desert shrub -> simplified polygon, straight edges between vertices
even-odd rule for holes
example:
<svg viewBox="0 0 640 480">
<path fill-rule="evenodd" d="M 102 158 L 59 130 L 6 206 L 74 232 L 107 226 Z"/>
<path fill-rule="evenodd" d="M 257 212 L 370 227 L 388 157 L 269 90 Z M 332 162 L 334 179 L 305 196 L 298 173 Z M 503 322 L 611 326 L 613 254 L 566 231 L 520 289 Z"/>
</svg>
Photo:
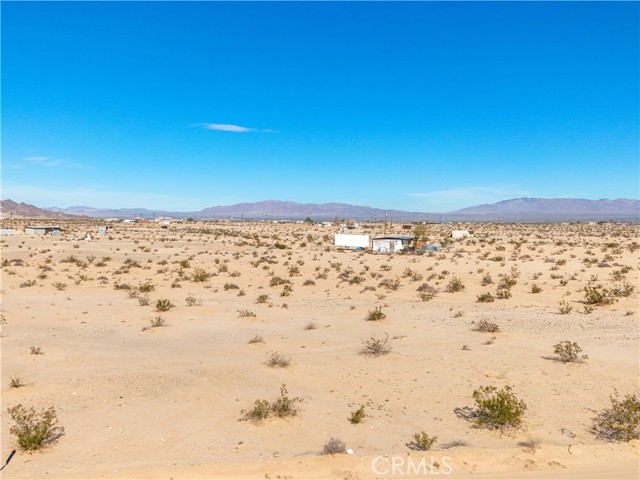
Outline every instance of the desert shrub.
<svg viewBox="0 0 640 480">
<path fill-rule="evenodd" d="M 21 449 L 29 451 L 37 450 L 58 438 L 62 430 L 56 427 L 57 417 L 54 407 L 50 407 L 37 412 L 32 406 L 28 409 L 22 405 L 19 404 L 7 410 L 14 423 L 10 428 L 10 433 L 17 437 L 17 444 Z"/>
<path fill-rule="evenodd" d="M 262 294 L 258 296 L 256 300 L 257 303 L 262 304 L 267 303 L 269 299 L 269 296 L 265 294 Z"/>
<path fill-rule="evenodd" d="M 188 306 L 194 306 L 199 304 L 200 303 L 201 303 L 199 299 L 191 295 L 185 298 L 186 305 Z"/>
<path fill-rule="evenodd" d="M 256 334 L 255 336 L 251 338 L 248 342 L 249 344 L 253 344 L 264 343 L 264 341 L 263 337 Z"/>
<path fill-rule="evenodd" d="M 615 300 L 610 296 L 611 294 L 608 290 L 600 285 L 589 285 L 584 287 L 585 296 L 584 294 L 585 303 L 592 305 L 603 306 L 612 304 Z"/>
<path fill-rule="evenodd" d="M 35 347 L 31 346 L 30 349 L 30 353 L 33 355 L 43 355 L 43 353 L 40 347 Z"/>
<path fill-rule="evenodd" d="M 280 395 L 271 405 L 271 410 L 273 414 L 281 418 L 286 417 L 293 416 L 297 415 L 297 411 L 296 404 L 302 401 L 299 397 L 290 398 L 288 395 L 288 391 L 286 385 L 282 384 L 280 390 Z"/>
<path fill-rule="evenodd" d="M 392 280 L 388 279 L 384 279 L 379 283 L 378 287 L 382 287 L 391 290 L 395 291 L 398 290 L 401 285 L 400 279 L 396 278 Z"/>
<path fill-rule="evenodd" d="M 493 296 L 490 292 L 488 292 L 477 296 L 477 302 L 480 303 L 490 303 L 495 301 L 494 297 Z"/>
<path fill-rule="evenodd" d="M 155 290 L 155 286 L 152 282 L 148 281 L 145 282 L 140 284 L 139 284 L 137 288 L 138 291 L 144 293 L 149 293 Z"/>
<path fill-rule="evenodd" d="M 532 284 L 531 289 L 531 293 L 536 294 L 542 292 L 542 288 L 535 284 Z"/>
<path fill-rule="evenodd" d="M 317 324 L 314 322 L 310 321 L 306 323 L 304 327 L 304 330 L 313 330 L 317 329 Z"/>
<path fill-rule="evenodd" d="M 324 446 L 322 452 L 323 455 L 332 455 L 341 453 L 345 453 L 346 449 L 346 445 L 342 440 L 335 438 L 331 438 Z"/>
<path fill-rule="evenodd" d="M 167 311 L 171 309 L 174 306 L 169 299 L 158 299 L 156 302 L 155 307 L 156 311 L 161 312 Z"/>
<path fill-rule="evenodd" d="M 430 295 L 435 296 L 435 293 L 436 295 L 438 291 L 436 288 L 429 284 L 425 282 L 420 285 L 417 289 L 418 292 L 432 294 Z"/>
<path fill-rule="evenodd" d="M 257 317 L 255 316 L 257 315 L 253 312 L 245 309 L 246 310 L 241 310 L 238 312 L 238 316 L 241 318 Z"/>
<path fill-rule="evenodd" d="M 166 323 L 165 319 L 158 315 L 153 319 L 150 322 L 152 328 L 155 328 L 162 327 L 166 325 Z"/>
<path fill-rule="evenodd" d="M 577 362 L 588 359 L 588 355 L 579 356 L 582 350 L 576 342 L 562 341 L 554 346 L 554 353 L 558 356 L 559 360 L 566 363 L 573 362 Z"/>
<path fill-rule="evenodd" d="M 567 301 L 563 300 L 562 299 L 559 303 L 559 313 L 563 315 L 569 314 L 572 310 L 573 308 Z"/>
<path fill-rule="evenodd" d="M 195 268 L 195 269 L 192 275 L 192 280 L 195 282 L 204 282 L 208 280 L 211 276 L 211 274 L 201 268 Z"/>
<path fill-rule="evenodd" d="M 494 283 L 491 275 L 488 273 L 486 273 L 483 277 L 481 282 L 482 286 L 486 286 Z"/>
<path fill-rule="evenodd" d="M 355 424 L 360 424 L 365 417 L 364 406 L 363 404 L 361 407 L 356 410 L 352 412 L 349 418 L 350 423 Z"/>
<path fill-rule="evenodd" d="M 274 351 L 269 354 L 265 363 L 271 367 L 275 367 L 284 368 L 290 365 L 290 360 L 283 355 L 278 352 Z"/>
<path fill-rule="evenodd" d="M 243 415 L 242 419 L 250 421 L 256 423 L 266 419 L 270 414 L 271 410 L 271 406 L 268 400 L 256 400 L 253 407 L 249 410 L 242 410 L 241 413 Z"/>
<path fill-rule="evenodd" d="M 315 286 L 316 284 L 314 280 L 308 279 L 304 281 L 303 286 Z"/>
<path fill-rule="evenodd" d="M 612 288 L 611 293 L 614 297 L 627 297 L 631 296 L 635 288 L 636 287 L 629 282 L 625 281 L 617 284 Z"/>
<path fill-rule="evenodd" d="M 498 284 L 497 289 L 499 289 L 510 290 L 517 282 L 515 278 L 512 276 L 506 275 L 501 278 L 499 283 Z"/>
<path fill-rule="evenodd" d="M 430 437 L 426 432 L 422 431 L 413 435 L 412 441 L 408 442 L 407 445 L 411 450 L 424 451 L 430 450 L 432 446 L 436 443 L 438 437 Z"/>
<path fill-rule="evenodd" d="M 465 287 L 462 281 L 458 278 L 454 276 L 451 279 L 447 285 L 445 289 L 446 291 L 450 293 L 454 293 L 462 291 Z"/>
<path fill-rule="evenodd" d="M 478 426 L 493 429 L 501 429 L 518 427 L 521 424 L 522 416 L 527 408 L 525 403 L 517 398 L 513 393 L 511 387 L 507 386 L 500 390 L 493 386 L 481 387 L 472 393 L 476 404 L 475 417 L 475 422 Z"/>
<path fill-rule="evenodd" d="M 368 321 L 378 321 L 383 319 L 386 318 L 386 313 L 382 312 L 382 308 L 378 306 L 374 308 L 374 310 L 368 312 L 366 319 Z"/>
<path fill-rule="evenodd" d="M 377 338 L 373 336 L 363 342 L 363 346 L 361 350 L 361 354 L 373 356 L 375 357 L 385 355 L 391 352 L 392 348 L 389 342 L 389 335 L 385 333 L 385 337 L 381 338 Z"/>
<path fill-rule="evenodd" d="M 12 376 L 9 384 L 10 388 L 19 388 L 25 385 L 24 384 L 21 378 L 16 376 Z"/>
<path fill-rule="evenodd" d="M 624 399 L 620 401 L 618 391 L 614 391 L 614 396 L 610 396 L 611 407 L 600 412 L 594 420 L 592 432 L 601 438 L 612 441 L 625 442 L 640 438 L 640 399 L 635 395 L 626 395 Z"/>
<path fill-rule="evenodd" d="M 59 291 L 63 291 L 67 288 L 67 284 L 62 282 L 56 282 L 52 285 Z"/>
<path fill-rule="evenodd" d="M 506 299 L 511 298 L 512 294 L 510 290 L 501 288 L 496 291 L 496 298 L 501 299 Z"/>
<path fill-rule="evenodd" d="M 149 305 L 150 301 L 149 295 L 145 294 L 138 297 L 138 301 L 140 306 L 145 306 Z"/>
<path fill-rule="evenodd" d="M 425 292 L 422 292 L 418 293 L 418 297 L 419 297 L 421 301 L 426 302 L 430 301 L 434 298 L 434 294 Z"/>
<path fill-rule="evenodd" d="M 223 289 L 226 291 L 234 289 L 239 289 L 239 287 L 237 284 L 231 283 L 226 283 L 223 285 Z"/>
<path fill-rule="evenodd" d="M 484 319 L 481 319 L 475 327 L 474 330 L 479 332 L 488 333 L 496 333 L 500 330 L 498 325 L 492 322 L 490 322 Z"/>
<path fill-rule="evenodd" d="M 285 284 L 281 293 L 280 294 L 281 297 L 285 297 L 290 296 L 293 290 L 292 286 L 289 284 Z"/>
</svg>

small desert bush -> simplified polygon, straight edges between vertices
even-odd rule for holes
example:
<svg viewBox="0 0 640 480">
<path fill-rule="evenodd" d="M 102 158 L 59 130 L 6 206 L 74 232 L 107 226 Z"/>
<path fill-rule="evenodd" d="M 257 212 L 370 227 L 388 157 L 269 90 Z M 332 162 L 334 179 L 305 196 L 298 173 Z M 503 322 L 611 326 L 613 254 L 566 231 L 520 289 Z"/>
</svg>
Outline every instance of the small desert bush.
<svg viewBox="0 0 640 480">
<path fill-rule="evenodd" d="M 317 329 L 317 324 L 314 322 L 310 321 L 306 323 L 304 327 L 304 330 L 313 330 Z"/>
<path fill-rule="evenodd" d="M 490 292 L 488 292 L 477 296 L 477 302 L 480 303 L 490 303 L 495 301 L 494 297 L 493 296 Z"/>
<path fill-rule="evenodd" d="M 532 284 L 531 289 L 531 293 L 536 294 L 542 292 L 542 288 L 535 284 Z"/>
<path fill-rule="evenodd" d="M 246 310 L 241 310 L 238 312 L 238 316 L 241 318 L 257 317 L 255 316 L 257 315 L 253 312 L 245 309 Z"/>
<path fill-rule="evenodd" d="M 166 299 L 158 299 L 156 302 L 155 307 L 156 311 L 161 312 L 167 311 L 171 309 L 173 305 L 170 300 Z"/>
<path fill-rule="evenodd" d="M 380 356 L 385 355 L 391 352 L 392 348 L 389 342 L 389 335 L 385 333 L 385 337 L 381 338 L 376 338 L 375 336 L 371 336 L 369 339 L 364 341 L 361 351 L 362 354 L 376 357 Z"/>
<path fill-rule="evenodd" d="M 352 412 L 349 418 L 350 423 L 354 424 L 358 424 L 362 422 L 365 417 L 364 406 L 363 404 L 361 407 L 356 410 Z"/>
<path fill-rule="evenodd" d="M 566 301 L 562 299 L 559 303 L 559 313 L 563 315 L 567 315 L 568 314 L 572 311 L 573 307 Z"/>
<path fill-rule="evenodd" d="M 19 388 L 25 385 L 24 384 L 21 378 L 16 376 L 12 376 L 9 384 L 10 388 Z"/>
<path fill-rule="evenodd" d="M 588 359 L 588 355 L 579 356 L 582 350 L 576 342 L 562 341 L 554 346 L 554 352 L 558 357 L 559 360 L 565 363 L 574 362 L 579 362 Z"/>
<path fill-rule="evenodd" d="M 262 336 L 256 335 L 255 336 L 251 338 L 248 342 L 249 344 L 253 344 L 264 343 L 264 340 Z"/>
<path fill-rule="evenodd" d="M 514 428 L 520 425 L 522 420 L 522 416 L 527 408 L 525 403 L 517 398 L 513 393 L 511 387 L 507 386 L 500 390 L 493 386 L 481 387 L 472 393 L 476 404 L 475 417 L 475 422 L 477 426 L 492 429 L 499 429 Z"/>
<path fill-rule="evenodd" d="M 262 304 L 267 303 L 269 299 L 269 296 L 266 294 L 262 294 L 258 296 L 256 300 L 257 303 Z"/>
<path fill-rule="evenodd" d="M 10 428 L 10 433 L 17 437 L 17 443 L 20 448 L 27 451 L 37 450 L 56 439 L 62 431 L 56 426 L 57 420 L 57 416 L 54 407 L 50 407 L 37 412 L 32 406 L 28 409 L 22 405 L 19 404 L 7 410 L 14 423 Z"/>
<path fill-rule="evenodd" d="M 438 437 L 430 437 L 426 432 L 422 431 L 413 435 L 412 441 L 408 442 L 407 445 L 411 450 L 424 451 L 430 450 L 432 446 L 436 443 Z"/>
<path fill-rule="evenodd" d="M 192 280 L 197 283 L 200 282 L 204 282 L 208 280 L 211 276 L 211 274 L 203 269 L 201 268 L 196 268 L 193 273 L 192 276 Z"/>
<path fill-rule="evenodd" d="M 509 289 L 499 288 L 496 292 L 496 298 L 501 299 L 506 299 L 511 298 L 512 294 L 510 290 Z"/>
<path fill-rule="evenodd" d="M 256 400 L 253 407 L 249 410 L 242 410 L 241 413 L 243 415 L 242 420 L 246 420 L 258 423 L 266 419 L 272 415 L 282 418 L 292 416 L 296 416 L 298 412 L 296 404 L 303 400 L 298 397 L 289 397 L 286 385 L 282 384 L 280 390 L 280 395 L 275 401 L 271 402 L 264 400 Z"/>
<path fill-rule="evenodd" d="M 458 278 L 454 276 L 451 279 L 447 285 L 445 289 L 446 291 L 450 293 L 454 293 L 459 292 L 465 289 L 465 287 L 462 281 Z"/>
<path fill-rule="evenodd" d="M 150 321 L 150 323 L 152 328 L 156 328 L 166 326 L 166 324 L 165 319 L 160 316 L 156 316 L 155 318 Z"/>
<path fill-rule="evenodd" d="M 290 360 L 283 355 L 276 351 L 274 351 L 269 354 L 265 363 L 271 367 L 275 367 L 284 368 L 290 366 Z"/>
<path fill-rule="evenodd" d="M 476 331 L 486 333 L 495 333 L 499 331 L 499 327 L 496 323 L 490 322 L 484 319 L 481 319 L 477 324 L 474 329 Z"/>
<path fill-rule="evenodd" d="M 194 306 L 199 304 L 202 302 L 197 298 L 191 295 L 185 298 L 186 305 L 188 306 Z"/>
<path fill-rule="evenodd" d="M 32 347 L 34 346 L 30 347 L 30 353 L 33 355 L 43 355 L 43 353 L 40 347 Z"/>
<path fill-rule="evenodd" d="M 346 449 L 345 443 L 341 440 L 336 438 L 331 438 L 324 446 L 322 452 L 323 455 L 333 455 L 343 453 L 345 453 Z"/>
<path fill-rule="evenodd" d="M 600 412 L 594 420 L 594 424 L 591 431 L 599 437 L 612 441 L 625 442 L 640 438 L 640 399 L 635 395 L 626 395 L 624 399 L 620 400 L 617 390 L 614 396 L 610 396 L 611 407 Z"/>
<path fill-rule="evenodd" d="M 382 312 L 382 308 L 378 306 L 374 308 L 374 310 L 368 312 L 366 319 L 368 321 L 378 321 L 383 319 L 386 318 L 386 313 Z"/>
<path fill-rule="evenodd" d="M 155 290 L 155 286 L 152 282 L 148 281 L 145 282 L 138 285 L 137 290 L 142 293 L 149 293 Z"/>
<path fill-rule="evenodd" d="M 62 282 L 56 282 L 52 285 L 59 291 L 63 291 L 67 288 L 67 284 Z"/>
<path fill-rule="evenodd" d="M 607 305 L 611 305 L 614 301 L 609 290 L 605 288 L 600 285 L 589 285 L 584 287 L 584 291 L 585 293 L 584 298 L 586 304 L 601 306 Z"/>
</svg>

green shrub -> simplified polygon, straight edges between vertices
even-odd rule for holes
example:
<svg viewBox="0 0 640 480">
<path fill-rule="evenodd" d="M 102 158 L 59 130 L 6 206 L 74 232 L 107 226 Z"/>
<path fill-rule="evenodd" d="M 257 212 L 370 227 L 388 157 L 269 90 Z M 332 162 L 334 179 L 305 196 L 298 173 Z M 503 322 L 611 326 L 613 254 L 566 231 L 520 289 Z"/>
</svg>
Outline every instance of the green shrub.
<svg viewBox="0 0 640 480">
<path fill-rule="evenodd" d="M 525 403 L 517 398 L 512 392 L 511 387 L 507 386 L 500 390 L 493 386 L 481 387 L 472 393 L 476 404 L 475 417 L 475 422 L 478 426 L 493 429 L 499 429 L 514 428 L 520 425 L 522 420 L 522 416 L 527 408 Z"/>
<path fill-rule="evenodd" d="M 386 318 L 386 313 L 382 312 L 382 308 L 378 306 L 374 308 L 374 310 L 368 312 L 366 319 L 368 321 L 378 321 L 383 319 Z"/>
<path fill-rule="evenodd" d="M 592 430 L 598 437 L 619 442 L 628 442 L 632 440 L 640 438 L 640 399 L 635 395 L 628 395 L 622 400 L 619 399 L 618 391 L 614 391 L 615 396 L 610 396 L 611 407 L 600 412 L 594 420 L 594 424 Z"/>
<path fill-rule="evenodd" d="M 563 315 L 569 314 L 572 310 L 573 308 L 569 303 L 564 300 L 563 300 L 559 302 L 559 313 Z"/>
<path fill-rule="evenodd" d="M 475 327 L 474 330 L 479 332 L 488 333 L 495 333 L 499 331 L 500 330 L 498 325 L 494 323 L 488 321 L 484 319 L 481 319 Z"/>
<path fill-rule="evenodd" d="M 588 359 L 588 355 L 578 356 L 583 351 L 576 342 L 562 341 L 554 346 L 554 353 L 558 356 L 559 360 L 566 363 L 571 362 L 577 362 Z"/>
<path fill-rule="evenodd" d="M 204 282 L 208 280 L 211 276 L 211 274 L 201 268 L 196 268 L 193 273 L 192 276 L 192 280 L 197 283 L 200 282 Z"/>
<path fill-rule="evenodd" d="M 592 286 L 594 285 L 589 285 L 584 287 L 585 297 L 585 303 L 592 305 L 603 306 L 607 305 L 611 305 L 615 300 L 609 296 L 612 294 L 608 290 L 600 285 Z"/>
<path fill-rule="evenodd" d="M 267 358 L 266 364 L 271 367 L 275 367 L 284 368 L 290 365 L 290 360 L 283 355 L 275 351 L 272 351 Z"/>
<path fill-rule="evenodd" d="M 494 299 L 493 295 L 489 292 L 485 293 L 477 296 L 477 302 L 480 303 L 489 303 L 494 302 L 495 299 Z"/>
<path fill-rule="evenodd" d="M 10 428 L 10 433 L 17 437 L 17 444 L 21 449 L 29 451 L 37 450 L 58 438 L 63 431 L 56 426 L 57 416 L 54 407 L 50 407 L 37 412 L 32 406 L 28 409 L 20 404 L 12 407 L 7 410 L 14 423 Z"/>
<path fill-rule="evenodd" d="M 365 417 L 364 406 L 363 404 L 360 408 L 351 413 L 349 420 L 351 424 L 360 424 Z"/>
<path fill-rule="evenodd" d="M 384 338 L 377 338 L 374 336 L 372 336 L 367 340 L 363 342 L 363 346 L 361 350 L 361 354 L 373 356 L 375 357 L 385 355 L 391 352 L 392 348 L 389 344 L 389 335 L 386 333 Z"/>
<path fill-rule="evenodd" d="M 271 402 L 264 400 L 256 400 L 253 407 L 249 410 L 242 410 L 241 413 L 243 415 L 241 419 L 258 423 L 266 419 L 272 415 L 282 418 L 292 416 L 296 416 L 298 412 L 296 404 L 303 400 L 298 397 L 290 398 L 286 389 L 286 385 L 282 384 L 280 390 L 280 395 L 275 401 Z"/>
<path fill-rule="evenodd" d="M 432 446 L 436 443 L 438 437 L 430 437 L 426 432 L 422 431 L 422 432 L 413 434 L 413 440 L 406 444 L 410 449 L 420 451 L 425 451 L 430 450 Z"/>
<path fill-rule="evenodd" d="M 269 299 L 269 296 L 265 294 L 262 294 L 258 296 L 256 301 L 257 303 L 262 304 L 267 303 Z"/>
<path fill-rule="evenodd" d="M 161 312 L 167 311 L 171 309 L 173 305 L 170 300 L 166 299 L 158 299 L 155 305 L 156 311 Z"/>
<path fill-rule="evenodd" d="M 462 281 L 458 278 L 454 276 L 451 279 L 447 285 L 445 289 L 446 291 L 450 293 L 454 293 L 459 292 L 465 289 L 465 287 Z"/>
</svg>

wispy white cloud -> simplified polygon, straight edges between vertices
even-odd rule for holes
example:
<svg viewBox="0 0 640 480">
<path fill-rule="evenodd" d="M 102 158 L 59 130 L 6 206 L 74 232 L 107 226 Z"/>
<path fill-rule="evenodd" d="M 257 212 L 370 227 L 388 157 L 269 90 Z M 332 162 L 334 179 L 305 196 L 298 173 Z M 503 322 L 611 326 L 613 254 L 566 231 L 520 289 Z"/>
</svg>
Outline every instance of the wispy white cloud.
<svg viewBox="0 0 640 480">
<path fill-rule="evenodd" d="M 239 133 L 252 132 L 256 132 L 269 133 L 274 131 L 270 129 L 259 129 L 242 126 L 231 124 L 202 123 L 198 125 L 206 129 L 211 130 L 227 132 Z"/>
<path fill-rule="evenodd" d="M 531 195 L 531 192 L 523 189 L 512 186 L 490 186 L 486 187 L 472 186 L 462 187 L 424 192 L 415 192 L 404 194 L 408 197 L 419 199 L 422 207 L 432 211 L 446 211 L 458 209 L 478 204 L 493 203 L 507 199 Z"/>
<path fill-rule="evenodd" d="M 68 159 L 58 159 L 45 156 L 31 156 L 23 158 L 30 164 L 45 167 L 54 167 L 77 168 L 86 168 L 86 165 L 78 162 L 74 162 Z"/>
</svg>

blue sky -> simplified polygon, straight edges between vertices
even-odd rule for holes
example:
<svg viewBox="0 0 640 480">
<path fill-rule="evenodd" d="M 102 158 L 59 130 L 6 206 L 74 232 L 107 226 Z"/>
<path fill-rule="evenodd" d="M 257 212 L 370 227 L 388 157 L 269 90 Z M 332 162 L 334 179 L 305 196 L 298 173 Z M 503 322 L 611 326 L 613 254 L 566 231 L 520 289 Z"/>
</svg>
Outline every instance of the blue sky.
<svg viewBox="0 0 640 480">
<path fill-rule="evenodd" d="M 2 197 L 44 206 L 146 207 L 152 209 L 197 210 L 210 206 L 275 199 L 320 203 L 336 201 L 376 207 L 435 212 L 519 197 L 639 198 L 639 6 L 637 2 L 328 3 L 12 2 L 2 1 Z"/>
</svg>

